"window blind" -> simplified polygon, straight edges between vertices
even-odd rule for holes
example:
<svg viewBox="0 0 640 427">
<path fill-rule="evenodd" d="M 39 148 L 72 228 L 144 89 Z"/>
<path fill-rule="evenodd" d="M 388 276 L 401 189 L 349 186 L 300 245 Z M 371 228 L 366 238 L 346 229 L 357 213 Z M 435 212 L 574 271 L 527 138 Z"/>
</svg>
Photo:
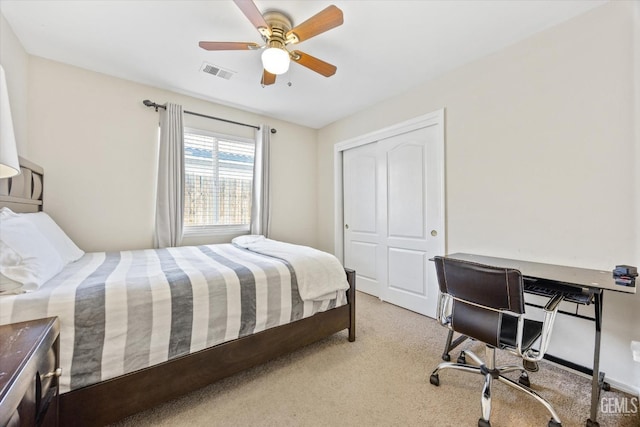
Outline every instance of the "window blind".
<svg viewBox="0 0 640 427">
<path fill-rule="evenodd" d="M 248 226 L 250 222 L 255 142 L 241 138 L 219 135 L 192 129 L 185 129 L 184 137 L 185 183 L 185 202 L 184 223 L 185 227 Z"/>
</svg>

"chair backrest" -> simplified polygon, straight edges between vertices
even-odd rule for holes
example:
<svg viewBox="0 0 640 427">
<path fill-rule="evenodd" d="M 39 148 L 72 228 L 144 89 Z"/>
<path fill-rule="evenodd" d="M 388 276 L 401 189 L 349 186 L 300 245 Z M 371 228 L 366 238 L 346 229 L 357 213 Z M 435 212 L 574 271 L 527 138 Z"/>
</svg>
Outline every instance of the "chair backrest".
<svg viewBox="0 0 640 427">
<path fill-rule="evenodd" d="M 434 258 L 440 290 L 443 294 L 453 297 L 450 327 L 455 331 L 494 346 L 498 346 L 502 320 L 502 313 L 498 310 L 506 310 L 519 315 L 524 313 L 523 279 L 521 272 L 515 269 L 503 268 L 437 256 Z"/>
</svg>

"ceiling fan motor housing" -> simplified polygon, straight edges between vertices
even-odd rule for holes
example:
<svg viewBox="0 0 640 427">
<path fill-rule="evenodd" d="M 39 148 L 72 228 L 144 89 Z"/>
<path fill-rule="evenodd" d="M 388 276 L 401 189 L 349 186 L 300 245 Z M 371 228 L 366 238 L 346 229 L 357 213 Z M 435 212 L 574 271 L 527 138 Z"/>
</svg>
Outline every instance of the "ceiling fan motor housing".
<svg viewBox="0 0 640 427">
<path fill-rule="evenodd" d="M 271 29 L 271 36 L 265 39 L 267 43 L 268 47 L 278 48 L 283 49 L 287 43 L 295 42 L 298 40 L 287 40 L 286 34 L 293 28 L 291 19 L 286 15 L 279 11 L 268 11 L 263 14 L 265 20 Z"/>
</svg>

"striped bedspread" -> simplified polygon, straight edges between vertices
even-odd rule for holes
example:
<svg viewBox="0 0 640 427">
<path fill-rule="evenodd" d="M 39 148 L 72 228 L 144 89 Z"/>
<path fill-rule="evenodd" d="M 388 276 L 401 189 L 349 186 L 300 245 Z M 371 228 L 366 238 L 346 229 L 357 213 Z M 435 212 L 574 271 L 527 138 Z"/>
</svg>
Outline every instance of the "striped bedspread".
<svg viewBox="0 0 640 427">
<path fill-rule="evenodd" d="M 337 292 L 334 299 L 322 301 L 303 301 L 299 295 L 295 272 L 286 261 L 246 250 L 230 244 L 133 251 L 88 253 L 65 269 L 35 292 L 0 297 L 0 325 L 58 315 L 61 326 L 60 351 L 62 374 L 59 391 L 64 392 L 92 384 L 247 335 L 313 315 L 347 303 L 344 291 Z"/>
</svg>

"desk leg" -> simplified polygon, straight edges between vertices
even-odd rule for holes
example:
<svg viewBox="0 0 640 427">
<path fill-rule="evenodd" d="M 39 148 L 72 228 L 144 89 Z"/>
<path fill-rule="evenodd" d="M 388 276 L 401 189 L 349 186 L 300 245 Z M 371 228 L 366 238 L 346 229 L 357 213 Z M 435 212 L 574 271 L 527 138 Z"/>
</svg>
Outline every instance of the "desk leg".
<svg viewBox="0 0 640 427">
<path fill-rule="evenodd" d="M 592 380 L 591 403 L 590 417 L 586 423 L 586 427 L 598 427 L 599 423 L 597 422 L 598 408 L 600 396 L 600 391 L 603 385 L 604 379 L 604 373 L 600 373 L 599 368 L 600 357 L 601 335 L 602 318 L 603 292 L 601 291 L 594 294 L 595 328 L 596 328 L 595 335 Z"/>
</svg>

